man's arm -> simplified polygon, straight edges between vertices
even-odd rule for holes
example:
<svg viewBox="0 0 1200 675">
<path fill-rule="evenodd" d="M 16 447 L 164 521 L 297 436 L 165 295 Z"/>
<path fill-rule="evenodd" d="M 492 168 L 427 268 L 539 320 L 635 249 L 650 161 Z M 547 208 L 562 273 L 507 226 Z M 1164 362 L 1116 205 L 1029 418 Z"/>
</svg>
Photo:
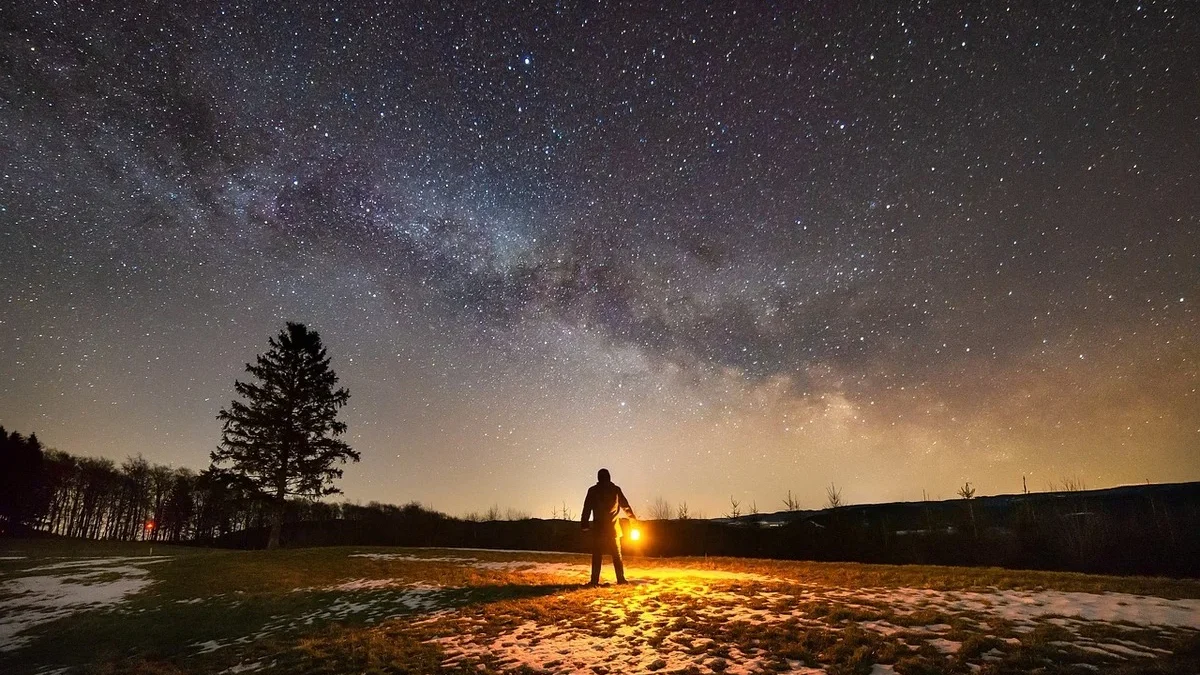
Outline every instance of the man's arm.
<svg viewBox="0 0 1200 675">
<path fill-rule="evenodd" d="M 631 519 L 637 520 L 636 516 L 624 494 L 623 491 L 618 488 L 618 500 L 619 506 L 627 512 Z"/>
<path fill-rule="evenodd" d="M 593 493 L 591 489 L 589 489 L 585 498 L 585 501 L 581 513 L 581 525 L 582 529 L 588 529 L 588 522 L 593 510 Z"/>
</svg>

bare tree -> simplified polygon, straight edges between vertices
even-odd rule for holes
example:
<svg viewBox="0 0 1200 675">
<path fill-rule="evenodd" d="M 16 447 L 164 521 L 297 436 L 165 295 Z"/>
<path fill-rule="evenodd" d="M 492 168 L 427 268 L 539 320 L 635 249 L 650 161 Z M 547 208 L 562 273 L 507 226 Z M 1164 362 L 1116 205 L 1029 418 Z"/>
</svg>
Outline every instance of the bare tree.
<svg viewBox="0 0 1200 675">
<path fill-rule="evenodd" d="M 957 494 L 962 498 L 966 500 L 970 500 L 974 498 L 976 493 L 976 490 L 969 481 L 958 489 Z"/>
<path fill-rule="evenodd" d="M 731 503 L 731 507 L 730 511 L 725 514 L 725 517 L 730 518 L 736 518 L 740 517 L 741 513 L 740 508 L 740 502 L 731 495 L 730 501 Z"/>
<path fill-rule="evenodd" d="M 531 517 L 529 513 L 509 506 L 506 510 L 504 519 L 510 521 L 527 520 Z"/>
<path fill-rule="evenodd" d="M 837 488 L 831 481 L 831 485 L 826 489 L 827 503 L 828 508 L 835 509 L 844 505 L 842 494 L 840 489 Z"/>
<path fill-rule="evenodd" d="M 748 511 L 749 515 L 756 516 L 760 513 L 755 501 L 753 501 Z"/>
<path fill-rule="evenodd" d="M 649 508 L 650 519 L 655 520 L 669 520 L 672 516 L 672 510 L 671 506 L 666 500 L 659 496 Z"/>
<path fill-rule="evenodd" d="M 1060 491 L 1067 492 L 1074 492 L 1085 491 L 1087 488 L 1083 479 L 1078 476 L 1067 476 L 1062 478 Z"/>
<path fill-rule="evenodd" d="M 963 499 L 967 501 L 968 511 L 972 527 L 972 533 L 978 539 L 977 529 L 973 506 L 973 500 L 975 497 L 976 491 L 969 481 L 958 489 L 957 493 Z"/>
<path fill-rule="evenodd" d="M 783 502 L 787 511 L 796 511 L 800 510 L 800 503 L 798 498 L 794 498 L 790 490 L 789 490 L 786 498 Z"/>
<path fill-rule="evenodd" d="M 568 508 L 564 501 L 562 504 L 561 510 L 562 518 L 565 520 L 570 521 L 574 520 L 574 516 L 573 511 Z"/>
<path fill-rule="evenodd" d="M 691 517 L 688 505 L 686 501 L 682 501 L 678 506 L 676 512 L 676 518 L 679 520 L 689 520 Z"/>
</svg>

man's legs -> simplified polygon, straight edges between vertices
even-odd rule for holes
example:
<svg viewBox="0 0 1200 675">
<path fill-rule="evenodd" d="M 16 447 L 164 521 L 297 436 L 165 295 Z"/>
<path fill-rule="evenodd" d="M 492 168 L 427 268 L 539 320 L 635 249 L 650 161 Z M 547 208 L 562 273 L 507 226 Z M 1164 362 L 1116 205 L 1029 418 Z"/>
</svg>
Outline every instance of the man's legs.
<svg viewBox="0 0 1200 675">
<path fill-rule="evenodd" d="M 623 562 L 621 548 L 621 537 L 616 537 L 611 540 L 612 544 L 611 554 L 618 584 L 622 584 L 626 583 L 624 572 Z"/>
<path fill-rule="evenodd" d="M 604 552 L 604 539 L 599 536 L 593 536 L 592 547 L 592 562 L 590 583 L 598 586 L 600 578 L 602 562 L 602 556 Z"/>
<path fill-rule="evenodd" d="M 611 556 L 618 583 L 627 583 L 625 579 L 620 537 L 613 537 L 600 535 L 593 538 L 592 547 L 592 563 L 590 584 L 599 585 L 602 567 L 603 555 L 607 553 Z"/>
</svg>

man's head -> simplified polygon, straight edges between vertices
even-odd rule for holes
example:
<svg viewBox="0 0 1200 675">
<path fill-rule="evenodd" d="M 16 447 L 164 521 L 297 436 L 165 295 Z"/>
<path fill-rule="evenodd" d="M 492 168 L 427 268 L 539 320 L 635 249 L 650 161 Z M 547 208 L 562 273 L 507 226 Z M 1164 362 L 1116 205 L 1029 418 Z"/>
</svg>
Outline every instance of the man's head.
<svg viewBox="0 0 1200 675">
<path fill-rule="evenodd" d="M 597 478 L 598 482 L 605 483 L 611 482 L 611 477 L 609 471 L 603 468 L 598 471 Z"/>
</svg>

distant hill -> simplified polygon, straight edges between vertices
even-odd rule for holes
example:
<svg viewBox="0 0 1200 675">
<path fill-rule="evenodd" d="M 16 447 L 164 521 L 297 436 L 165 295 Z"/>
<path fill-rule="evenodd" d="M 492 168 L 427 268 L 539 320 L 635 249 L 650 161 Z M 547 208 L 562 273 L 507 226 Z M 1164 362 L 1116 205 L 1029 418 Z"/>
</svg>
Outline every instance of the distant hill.
<svg viewBox="0 0 1200 675">
<path fill-rule="evenodd" d="M 776 512 L 729 519 L 641 521 L 642 541 L 625 543 L 632 555 L 671 556 L 724 556 L 882 563 L 959 565 L 1189 577 L 1200 577 L 1200 482 L 1189 483 L 1128 486 L 1098 490 L 1020 494 L 937 501 L 854 505 L 832 509 Z M 358 518 L 285 523 L 283 540 L 286 546 L 372 545 L 464 547 L 582 552 L 590 546 L 575 520 L 535 520 L 471 522 L 416 508 Z M 230 533 L 212 543 L 227 547 L 260 548 L 266 543 L 265 527 Z"/>
<path fill-rule="evenodd" d="M 1008 494 L 975 497 L 972 501 L 978 515 L 1001 516 L 1021 507 L 1066 509 L 1080 518 L 1096 514 L 1087 508 L 1093 508 L 1107 512 L 1114 508 L 1119 510 L 1157 503 L 1167 510 L 1200 506 L 1200 482 L 1140 484 L 1099 489 Z M 794 522 L 811 520 L 821 523 L 827 521 L 835 511 L 845 517 L 857 516 L 869 521 L 882 518 L 894 521 L 898 528 L 906 523 L 914 530 L 920 530 L 926 513 L 959 509 L 968 501 L 960 498 L 933 501 L 893 502 L 842 506 L 836 509 L 799 510 L 740 516 L 736 518 L 713 518 L 712 522 L 741 526 L 780 527 Z"/>
</svg>

